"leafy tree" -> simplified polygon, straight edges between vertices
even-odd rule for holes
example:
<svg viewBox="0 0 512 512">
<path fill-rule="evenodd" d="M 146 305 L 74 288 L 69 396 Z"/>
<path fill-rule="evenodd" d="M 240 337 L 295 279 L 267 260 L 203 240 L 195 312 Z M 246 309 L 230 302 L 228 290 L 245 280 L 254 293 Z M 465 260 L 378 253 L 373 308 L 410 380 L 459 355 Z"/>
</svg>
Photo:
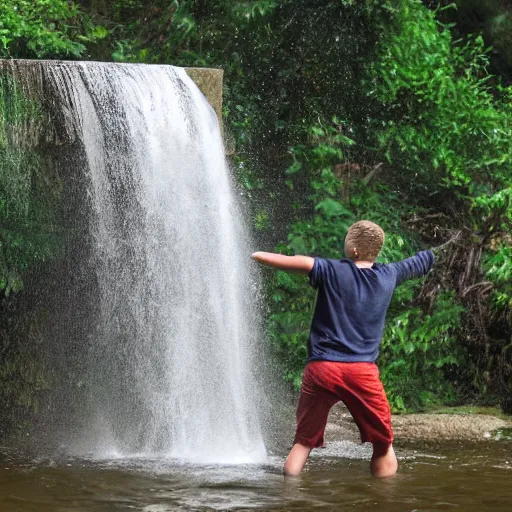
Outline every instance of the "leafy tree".
<svg viewBox="0 0 512 512">
<path fill-rule="evenodd" d="M 482 35 L 487 46 L 492 48 L 490 59 L 493 73 L 500 75 L 509 85 L 512 80 L 512 6 L 508 0 L 427 0 L 423 3 L 434 9 L 451 6 L 440 13 L 442 21 L 450 24 L 451 29 L 456 39 L 465 38 L 474 34 Z"/>
<path fill-rule="evenodd" d="M 86 51 L 86 45 L 93 43 L 105 37 L 108 33 L 103 27 L 94 25 L 89 18 L 80 8 L 76 2 L 64 0 L 10 0 L 0 3 L 0 58 L 78 58 L 84 56 Z"/>
</svg>

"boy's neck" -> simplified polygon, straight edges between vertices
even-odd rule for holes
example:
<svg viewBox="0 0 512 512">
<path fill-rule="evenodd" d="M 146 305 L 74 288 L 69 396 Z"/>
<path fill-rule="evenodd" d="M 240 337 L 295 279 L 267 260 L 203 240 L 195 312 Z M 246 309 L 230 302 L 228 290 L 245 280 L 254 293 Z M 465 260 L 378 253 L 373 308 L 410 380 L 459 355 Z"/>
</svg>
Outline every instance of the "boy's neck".
<svg viewBox="0 0 512 512">
<path fill-rule="evenodd" d="M 358 268 L 369 268 L 373 267 L 374 263 L 373 261 L 359 260 L 353 260 L 355 264 Z"/>
</svg>

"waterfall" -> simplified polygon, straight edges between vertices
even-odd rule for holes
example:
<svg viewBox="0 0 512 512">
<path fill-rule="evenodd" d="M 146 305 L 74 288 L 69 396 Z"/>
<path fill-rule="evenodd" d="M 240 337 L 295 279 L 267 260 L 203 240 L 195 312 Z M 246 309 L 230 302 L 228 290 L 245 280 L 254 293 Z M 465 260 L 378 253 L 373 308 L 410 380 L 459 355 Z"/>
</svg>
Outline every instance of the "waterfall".
<svg viewBox="0 0 512 512">
<path fill-rule="evenodd" d="M 45 87 L 51 89 L 60 118 L 75 131 L 74 145 L 79 145 L 85 177 L 89 213 L 88 232 L 98 315 L 90 320 L 92 331 L 82 363 L 87 379 L 85 385 L 83 431 L 76 432 L 70 451 L 100 457 L 141 455 L 172 458 L 203 463 L 230 463 L 261 462 L 266 456 L 257 414 L 258 390 L 253 373 L 256 324 L 251 306 L 254 281 L 249 262 L 250 242 L 225 160 L 217 119 L 209 104 L 183 69 L 177 67 L 85 62 L 49 62 L 39 65 Z"/>
</svg>

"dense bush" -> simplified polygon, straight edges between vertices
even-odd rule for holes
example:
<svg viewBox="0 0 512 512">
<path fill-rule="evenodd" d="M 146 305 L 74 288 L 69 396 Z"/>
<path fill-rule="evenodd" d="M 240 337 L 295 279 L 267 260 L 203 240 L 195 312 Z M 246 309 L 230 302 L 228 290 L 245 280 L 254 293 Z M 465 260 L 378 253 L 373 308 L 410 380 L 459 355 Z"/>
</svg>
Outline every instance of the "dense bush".
<svg viewBox="0 0 512 512">
<path fill-rule="evenodd" d="M 80 8 L 78 2 L 63 0 L 11 0 L 0 3 L 0 58 L 78 58 L 84 56 L 87 45 L 105 37 L 108 33 L 103 27 L 94 25 Z"/>
</svg>

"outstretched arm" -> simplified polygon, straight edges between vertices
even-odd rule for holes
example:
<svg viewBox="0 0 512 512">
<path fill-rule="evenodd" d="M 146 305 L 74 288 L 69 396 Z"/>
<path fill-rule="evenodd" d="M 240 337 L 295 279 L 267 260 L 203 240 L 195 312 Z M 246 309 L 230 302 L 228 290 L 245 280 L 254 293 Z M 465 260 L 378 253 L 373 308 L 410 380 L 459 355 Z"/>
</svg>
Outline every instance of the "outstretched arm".
<svg viewBox="0 0 512 512">
<path fill-rule="evenodd" d="M 306 256 L 288 256 L 274 253 L 262 252 L 256 252 L 252 254 L 252 258 L 262 264 L 268 266 L 284 271 L 303 274 L 309 274 L 313 267 L 314 263 L 314 258 Z"/>
<path fill-rule="evenodd" d="M 406 280 L 423 276 L 427 274 L 433 265 L 435 258 L 434 253 L 430 250 L 418 252 L 415 256 L 391 264 L 396 270 L 397 276 L 396 283 L 397 285 Z"/>
</svg>

